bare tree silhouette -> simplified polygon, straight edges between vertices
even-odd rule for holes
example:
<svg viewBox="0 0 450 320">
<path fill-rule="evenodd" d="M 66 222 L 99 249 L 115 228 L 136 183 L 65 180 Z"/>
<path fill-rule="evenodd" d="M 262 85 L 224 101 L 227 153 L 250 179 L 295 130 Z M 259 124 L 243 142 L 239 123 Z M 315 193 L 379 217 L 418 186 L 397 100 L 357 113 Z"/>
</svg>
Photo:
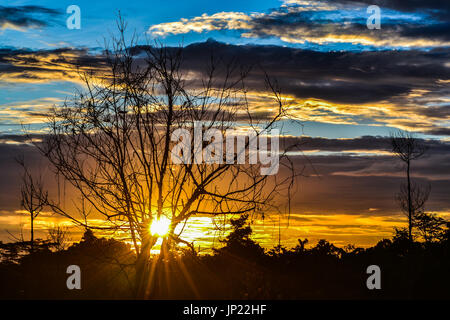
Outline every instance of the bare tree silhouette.
<svg viewBox="0 0 450 320">
<path fill-rule="evenodd" d="M 424 155 L 427 149 L 425 145 L 410 132 L 398 131 L 391 135 L 392 152 L 401 160 L 406 164 L 406 177 L 407 179 L 406 186 L 403 185 L 400 192 L 397 196 L 402 209 L 408 215 L 408 229 L 409 241 L 413 240 L 412 232 L 414 215 L 417 211 L 423 209 L 424 204 L 428 198 L 429 190 L 425 189 L 413 184 L 411 180 L 411 162 L 418 159 Z"/>
<path fill-rule="evenodd" d="M 23 209 L 27 211 L 30 217 L 30 248 L 32 253 L 34 250 L 34 221 L 42 211 L 46 204 L 48 199 L 48 193 L 49 192 L 45 191 L 41 175 L 37 179 L 33 177 L 25 163 L 24 157 L 18 157 L 16 160 L 19 165 L 23 168 L 24 172 L 22 177 L 21 196 L 21 205 Z"/>
<path fill-rule="evenodd" d="M 255 139 L 266 133 L 280 120 L 287 116 L 287 106 L 276 83 L 266 75 L 265 81 L 274 98 L 275 111 L 272 117 L 264 121 L 256 120 L 250 109 L 245 80 L 251 68 L 241 66 L 236 60 L 224 61 L 211 56 L 210 61 L 205 61 L 206 70 L 205 74 L 194 74 L 183 66 L 183 48 L 170 48 L 159 44 L 155 46 L 138 46 L 134 36 L 129 43 L 125 38 L 126 24 L 120 19 L 118 23 L 119 37 L 112 39 L 112 49 L 105 49 L 105 64 L 97 69 L 80 74 L 87 90 L 77 94 L 76 98 L 53 110 L 49 122 L 50 135 L 42 142 L 36 145 L 58 174 L 62 176 L 76 189 L 92 208 L 92 215 L 104 217 L 104 226 L 88 226 L 86 220 L 49 199 L 45 202 L 53 211 L 68 218 L 84 228 L 109 230 L 128 233 L 137 255 L 136 270 L 136 295 L 143 296 L 148 294 L 150 272 L 149 265 L 150 252 L 159 237 L 148 231 L 152 222 L 166 217 L 170 222 L 168 234 L 163 238 L 160 259 L 164 258 L 174 245 L 181 243 L 193 248 L 193 244 L 182 239 L 181 234 L 189 218 L 195 215 L 205 215 L 262 213 L 269 208 L 276 210 L 281 208 L 281 203 L 274 202 L 275 196 L 286 193 L 288 198 L 296 174 L 292 163 L 285 153 L 295 146 L 286 147 L 280 157 L 280 166 L 289 169 L 287 174 L 273 175 L 260 175 L 261 164 L 239 164 L 227 161 L 213 145 L 215 140 L 203 141 L 200 152 L 211 152 L 216 160 L 208 163 L 195 163 L 190 160 L 177 165 L 171 161 L 171 151 L 176 141 L 170 140 L 174 131 L 181 128 L 192 130 L 197 122 L 203 123 L 202 133 L 213 127 L 223 133 L 242 120 L 252 130 Z M 249 137 L 244 143 L 247 147 L 252 141 Z M 233 161 L 241 156 L 235 151 Z M 192 159 L 199 155 L 191 151 Z M 287 203 L 285 194 L 282 202 Z"/>
<path fill-rule="evenodd" d="M 423 213 L 425 210 L 425 204 L 429 197 L 431 189 L 430 185 L 423 186 L 411 181 L 409 190 L 407 184 L 402 184 L 400 187 L 400 191 L 397 195 L 397 199 L 400 206 L 403 212 L 408 216 L 410 208 L 411 209 L 413 222 L 416 214 Z"/>
</svg>

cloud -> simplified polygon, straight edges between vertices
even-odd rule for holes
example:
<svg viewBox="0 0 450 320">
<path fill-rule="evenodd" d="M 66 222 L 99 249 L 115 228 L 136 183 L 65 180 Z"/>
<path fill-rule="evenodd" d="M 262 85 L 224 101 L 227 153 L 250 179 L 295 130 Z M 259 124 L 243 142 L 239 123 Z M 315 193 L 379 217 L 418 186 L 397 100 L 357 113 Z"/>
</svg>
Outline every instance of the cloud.
<svg viewBox="0 0 450 320">
<path fill-rule="evenodd" d="M 382 220 L 394 217 L 400 213 L 395 197 L 400 185 L 405 180 L 403 163 L 392 156 L 362 156 L 358 157 L 336 153 L 340 151 L 359 149 L 372 150 L 389 150 L 389 138 L 366 136 L 353 139 L 332 139 L 305 137 L 301 138 L 302 150 L 337 151 L 332 155 L 320 155 L 308 154 L 306 160 L 304 156 L 295 156 L 291 158 L 297 166 L 306 165 L 305 176 L 299 178 L 292 201 L 292 212 L 303 227 L 335 225 L 338 230 L 322 230 L 336 235 L 346 229 L 353 227 L 358 219 L 375 219 L 382 216 Z M 37 152 L 35 148 L 29 146 L 24 136 L 2 135 L 0 139 L 0 201 L 3 210 L 15 211 L 19 209 L 18 197 L 20 190 L 20 169 L 13 158 L 24 153 L 26 161 L 30 164 L 32 172 L 41 172 L 46 179 L 45 184 L 52 196 L 57 197 L 57 186 L 53 174 L 47 167 L 47 163 Z M 450 171 L 450 143 L 428 140 L 424 142 L 430 147 L 426 157 L 413 163 L 412 172 L 413 179 L 422 183 L 432 183 L 432 192 L 426 208 L 436 212 L 450 212 L 448 194 L 450 179 L 444 174 Z M 354 220 L 336 218 L 336 215 L 354 216 Z M 72 192 L 67 183 L 68 200 Z M 17 141 L 17 144 L 5 143 L 3 141 Z M 43 135 L 36 135 L 32 138 L 41 139 Z M 376 212 L 369 208 L 377 208 Z M 365 221 L 371 225 L 376 224 Z"/>
<path fill-rule="evenodd" d="M 0 6 L 0 29 L 6 29 L 23 30 L 31 28 L 42 28 L 48 26 L 54 19 L 59 17 L 62 13 L 61 11 L 40 6 L 22 6 L 12 7 Z"/>
<path fill-rule="evenodd" d="M 449 16 L 450 12 L 450 5 L 447 1 L 435 0 L 415 0 L 411 1 L 395 0 L 343 0 L 343 3 L 373 5 L 377 5 L 381 7 L 388 8 L 400 11 L 407 12 L 430 12 L 444 21 Z"/>
<path fill-rule="evenodd" d="M 0 123 L 4 125 L 7 124 L 19 124 L 28 125 L 47 122 L 50 109 L 55 105 L 63 104 L 63 99 L 53 98 L 43 98 L 41 99 L 30 100 L 25 102 L 16 102 L 14 103 L 1 105 L 0 112 Z"/>
<path fill-rule="evenodd" d="M 450 45 L 449 30 L 449 23 L 441 18 L 448 16 L 448 5 L 439 4 L 434 2 L 417 1 L 418 6 L 414 11 L 396 1 L 353 1 L 341 0 L 339 1 L 286 1 L 280 7 L 267 12 L 247 14 L 240 12 L 223 12 L 210 15 L 204 14 L 194 18 L 154 25 L 147 30 L 149 34 L 160 37 L 195 32 L 199 33 L 216 30 L 238 30 L 243 38 L 267 38 L 274 37 L 289 43 L 337 44 L 346 43 L 377 47 L 391 46 L 396 47 L 437 47 Z M 382 16 L 382 30 L 369 30 L 366 25 L 366 21 L 369 16 L 366 11 L 367 5 L 378 4 L 383 7 Z"/>
<path fill-rule="evenodd" d="M 182 67 L 188 79 L 187 83 L 192 87 L 201 85 L 200 81 L 212 54 L 219 60 L 226 61 L 236 60 L 239 64 L 254 67 L 246 80 L 248 88 L 248 96 L 252 109 L 258 117 L 265 118 L 270 116 L 270 106 L 273 102 L 262 80 L 265 72 L 277 81 L 283 95 L 290 103 L 291 112 L 304 121 L 311 121 L 338 124 L 362 124 L 377 126 L 387 126 L 439 135 L 448 135 L 448 127 L 450 120 L 448 104 L 450 73 L 449 59 L 450 53 L 445 49 L 399 51 L 395 50 L 351 52 L 324 52 L 276 46 L 246 45 L 230 45 L 211 40 L 201 43 L 195 43 L 185 47 L 183 52 L 184 60 Z M 3 84 L 15 82 L 27 82 L 38 83 L 62 80 L 75 82 L 79 80 L 78 70 L 85 71 L 91 69 L 101 70 L 106 64 L 105 57 L 88 49 L 63 48 L 52 50 L 42 50 L 0 49 L 0 80 Z M 145 63 L 144 59 L 139 58 L 146 46 L 139 46 L 132 49 L 139 63 Z"/>
<path fill-rule="evenodd" d="M 248 45 L 244 46 L 228 45 L 214 41 L 189 45 L 184 50 L 185 63 L 183 65 L 186 71 L 201 72 L 205 70 L 205 61 L 209 61 L 212 53 L 223 60 L 237 59 L 243 65 L 262 66 L 265 71 L 279 81 L 284 93 L 293 95 L 299 98 L 313 98 L 342 103 L 367 103 L 380 101 L 399 95 L 414 93 L 410 98 L 419 99 L 428 96 L 431 100 L 432 92 L 444 96 L 448 90 L 446 81 L 450 81 L 450 69 L 447 64 L 450 54 L 447 50 L 413 51 L 322 52 L 275 46 Z M 54 72 L 62 79 L 78 79 L 76 69 L 101 68 L 105 66 L 104 56 L 91 54 L 85 49 L 60 48 L 62 49 L 33 51 L 6 49 L 0 49 L 1 77 L 21 81 L 55 80 Z M 425 116 L 435 114 L 448 115 L 444 106 L 429 106 L 422 112 Z M 256 84 L 263 74 L 261 69 L 254 68 L 250 84 Z M 147 48 L 143 46 L 134 48 L 136 55 Z"/>
<path fill-rule="evenodd" d="M 290 137 L 288 136 L 284 138 L 287 146 L 295 142 L 300 144 L 303 151 L 316 150 L 322 151 L 341 152 L 356 150 L 375 151 L 391 151 L 391 141 L 390 137 L 372 136 L 365 136 L 349 139 L 340 138 L 332 139 L 320 137 Z M 442 155 L 450 154 L 450 143 L 437 140 L 425 140 L 421 139 L 421 142 L 427 146 L 427 154 Z"/>
<path fill-rule="evenodd" d="M 291 103 L 291 111 L 302 120 L 341 124 L 362 124 L 381 126 L 385 125 L 409 130 L 433 133 L 446 131 L 450 118 L 447 107 L 450 90 L 447 83 L 450 77 L 450 70 L 448 63 L 450 53 L 445 49 L 436 49 L 428 51 L 413 50 L 401 51 L 394 50 L 353 52 L 324 52 L 276 46 L 246 45 L 229 45 L 210 40 L 203 43 L 198 43 L 187 46 L 184 51 L 184 55 L 186 72 L 197 73 L 196 79 L 202 78 L 200 73 L 206 69 L 205 61 L 210 61 L 211 55 L 224 59 L 234 59 L 245 65 L 255 66 L 246 81 L 250 89 L 249 97 L 255 110 L 264 115 L 270 102 L 263 82 L 264 72 L 276 79 L 283 94 Z"/>
<path fill-rule="evenodd" d="M 88 49 L 62 48 L 50 50 L 3 49 L 0 49 L 0 81 L 7 82 L 44 82 L 61 80 L 74 81 L 79 81 L 79 71 L 84 71 L 90 69 L 100 69 L 105 63 L 105 58 L 97 55 L 90 54 Z"/>
<path fill-rule="evenodd" d="M 198 17 L 191 19 L 182 18 L 179 22 L 163 23 L 149 28 L 149 33 L 155 36 L 164 36 L 169 33 L 172 34 L 182 34 L 190 32 L 200 32 L 226 29 L 233 30 L 247 29 L 251 27 L 249 23 L 252 19 L 252 17 L 240 12 L 222 12 L 211 15 L 204 14 Z"/>
<path fill-rule="evenodd" d="M 353 52 L 323 52 L 274 46 L 265 46 L 251 45 L 241 46 L 229 45 L 212 41 L 208 41 L 187 46 L 184 53 L 187 68 L 194 70 L 201 70 L 212 53 L 218 57 L 235 58 L 245 65 L 261 66 L 270 75 L 279 80 L 280 87 L 284 88 L 285 93 L 307 98 L 315 98 L 344 103 L 364 103 L 378 101 L 398 95 L 407 93 L 416 88 L 431 90 L 436 87 L 446 89 L 446 85 L 438 81 L 450 79 L 450 70 L 446 65 L 450 55 L 447 50 L 433 50 L 428 52 L 416 51 L 375 51 Z M 259 79 L 263 74 L 261 70 L 255 70 L 252 76 Z"/>
</svg>

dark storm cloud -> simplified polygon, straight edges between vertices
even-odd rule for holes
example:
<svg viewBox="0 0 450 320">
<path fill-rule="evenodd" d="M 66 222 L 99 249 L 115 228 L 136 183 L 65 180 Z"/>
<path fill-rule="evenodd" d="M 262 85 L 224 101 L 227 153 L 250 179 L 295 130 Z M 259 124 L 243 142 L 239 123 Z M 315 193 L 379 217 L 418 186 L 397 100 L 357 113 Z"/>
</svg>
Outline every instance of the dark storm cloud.
<svg viewBox="0 0 450 320">
<path fill-rule="evenodd" d="M 29 144 L 31 138 L 32 141 L 40 140 L 46 137 L 46 135 L 42 134 L 34 134 L 30 135 L 22 134 L 0 134 L 0 148 L 5 146 L 4 145 L 8 142 L 13 142 L 16 146 L 20 146 L 22 144 L 26 145 Z"/>
<path fill-rule="evenodd" d="M 446 127 L 448 128 L 442 127 L 444 128 L 439 128 L 430 130 L 428 133 L 433 135 L 437 135 L 450 136 L 450 128 Z"/>
<path fill-rule="evenodd" d="M 379 150 L 384 151 L 391 151 L 391 137 L 373 136 L 364 136 L 348 139 L 337 139 L 318 137 L 300 137 L 284 136 L 281 141 L 281 147 L 296 144 L 300 145 L 300 150 L 304 151 L 317 150 L 321 151 L 342 152 L 354 150 L 360 150 L 375 151 Z M 43 139 L 47 136 L 44 134 L 32 134 L 28 135 L 12 134 L 0 134 L 0 147 L 4 147 L 6 141 L 14 142 L 16 147 L 21 145 L 25 148 L 28 148 L 30 139 L 34 141 L 38 141 Z M 427 147 L 427 155 L 450 155 L 450 142 L 434 140 L 417 139 Z"/>
<path fill-rule="evenodd" d="M 62 13 L 61 11 L 43 7 L 41 6 L 22 6 L 12 7 L 0 6 L 0 27 L 7 27 L 7 23 L 15 27 L 24 28 L 33 28 L 37 27 L 40 28 L 48 26 L 51 20 L 61 15 Z"/>
<path fill-rule="evenodd" d="M 445 18 L 449 16 L 450 12 L 450 2 L 443 0 L 407 0 L 409 1 L 401 0 L 343 0 L 343 3 L 357 4 L 362 3 L 368 5 L 377 5 L 381 7 L 388 8 L 400 11 L 407 12 L 430 12 L 439 17 Z"/>
<path fill-rule="evenodd" d="M 323 151 L 342 152 L 356 150 L 379 151 L 391 151 L 391 137 L 369 136 L 363 136 L 351 139 L 333 139 L 318 137 L 291 137 L 283 138 L 285 141 L 285 145 L 291 145 L 297 143 L 301 146 L 300 149 L 304 151 L 316 150 Z M 427 140 L 419 139 L 420 142 L 427 146 L 427 155 L 450 155 L 450 143 L 437 140 Z"/>
<path fill-rule="evenodd" d="M 405 180 L 405 172 L 404 163 L 392 156 L 355 156 L 343 154 L 335 155 L 307 155 L 307 159 L 297 158 L 296 163 L 306 164 L 305 177 L 300 180 L 300 186 L 297 195 L 293 197 L 294 207 L 307 211 L 318 212 L 328 212 L 354 214 L 373 208 L 379 209 L 380 214 L 394 214 L 400 211 L 395 197 L 399 190 L 400 186 Z M 450 187 L 450 153 L 433 153 L 431 150 L 425 158 L 415 161 L 412 165 L 412 175 L 413 181 L 422 185 L 431 185 L 431 194 L 426 206 L 426 210 L 437 211 L 448 211 L 450 207 L 448 201 L 448 191 Z"/>
<path fill-rule="evenodd" d="M 13 72 L 17 71 L 15 63 L 20 62 L 20 65 L 30 65 L 32 66 L 41 62 L 46 58 L 51 57 L 52 59 L 46 63 L 49 65 L 58 66 L 66 63 L 71 64 L 75 67 L 78 66 L 94 66 L 104 58 L 89 54 L 89 50 L 87 49 L 61 48 L 49 50 L 34 50 L 20 49 L 0 48 L 0 62 L 4 68 L 10 67 Z"/>
<path fill-rule="evenodd" d="M 263 84 L 260 80 L 263 75 L 262 69 L 277 80 L 284 93 L 291 94 L 299 98 L 314 98 L 343 103 L 363 103 L 381 101 L 398 95 L 407 93 L 414 89 L 426 89 L 443 88 L 435 82 L 450 79 L 450 68 L 445 65 L 450 59 L 449 50 L 437 49 L 426 52 L 420 51 L 379 51 L 357 52 L 321 52 L 274 46 L 244 45 L 246 46 L 229 45 L 213 41 L 188 45 L 184 51 L 184 68 L 200 72 L 205 70 L 212 54 L 218 58 L 227 61 L 235 58 L 240 64 L 254 67 L 248 82 L 250 86 L 255 85 L 254 89 L 263 90 Z M 69 66 L 75 72 L 77 67 L 101 67 L 105 61 L 103 57 L 91 54 L 85 49 L 75 49 L 63 48 L 55 50 L 29 51 L 2 49 L 0 53 L 0 70 L 4 74 L 22 72 L 23 77 L 44 77 L 47 71 L 58 71 L 64 74 Z M 439 113 L 446 112 L 444 108 L 431 108 L 426 111 L 430 116 L 435 112 Z M 133 49 L 136 54 L 145 49 L 145 46 Z"/>
<path fill-rule="evenodd" d="M 69 80 L 78 77 L 77 70 L 82 70 L 86 68 L 93 69 L 101 68 L 105 62 L 104 57 L 97 55 L 90 54 L 88 49 L 61 48 L 50 50 L 40 50 L 12 49 L 4 48 L 0 50 L 0 80 Z M 12 75 L 12 79 L 8 77 L 8 73 Z"/>
<path fill-rule="evenodd" d="M 366 211 L 370 208 L 379 208 L 382 214 L 398 213 L 399 209 L 395 199 L 395 195 L 404 179 L 404 167 L 401 161 L 392 156 L 355 156 L 337 153 L 333 155 L 317 155 L 293 156 L 292 160 L 299 166 L 306 165 L 305 177 L 300 177 L 298 190 L 293 198 L 293 212 L 311 211 L 313 212 L 359 214 Z M 21 171 L 14 158 L 19 155 L 24 155 L 25 159 L 33 172 L 41 172 L 45 178 L 50 180 L 45 182 L 52 194 L 56 194 L 56 186 L 51 171 L 47 167 L 47 163 L 34 147 L 26 144 L 27 140 L 22 136 L 2 135 L 0 139 L 0 210 L 14 210 L 18 208 L 19 204 L 20 181 Z M 450 209 L 448 202 L 448 191 L 450 187 L 450 142 L 425 141 L 429 148 L 426 157 L 413 163 L 412 172 L 414 180 L 426 184 L 430 183 L 432 187 L 431 196 L 427 204 L 427 210 L 445 211 Z M 302 138 L 302 150 L 341 151 L 359 149 L 374 150 L 389 150 L 389 139 L 384 137 L 373 137 L 368 136 L 354 139 Z M 12 140 L 21 144 L 11 144 Z M 33 136 L 33 138 L 40 138 L 43 136 Z"/>
<path fill-rule="evenodd" d="M 313 165 L 315 172 L 323 176 L 328 176 L 333 175 L 355 177 L 385 177 L 400 178 L 404 177 L 404 164 L 394 156 L 368 156 L 370 155 L 359 156 L 348 154 L 338 154 L 333 155 L 306 155 Z M 416 161 L 412 164 L 414 177 L 431 181 L 438 180 L 450 181 L 450 154 L 434 153 L 430 151 L 421 159 Z M 312 169 L 308 173 L 313 174 Z"/>
<path fill-rule="evenodd" d="M 431 25 L 427 25 L 423 22 L 392 20 L 383 21 L 382 26 L 382 32 L 370 30 L 367 27 L 365 19 L 356 19 L 352 22 L 314 19 L 307 19 L 304 12 L 298 12 L 275 17 L 269 16 L 252 20 L 251 36 L 265 38 L 274 36 L 283 37 L 285 41 L 294 43 L 298 40 L 304 40 L 321 43 L 326 42 L 337 42 L 360 43 L 364 44 L 363 40 L 358 40 L 358 37 L 365 37 L 366 42 L 369 38 L 371 43 L 367 43 L 367 45 L 382 46 L 437 46 L 440 41 L 446 42 L 450 39 L 449 32 L 450 26 L 448 22 L 435 22 Z M 428 45 L 413 42 L 414 40 L 429 41 L 433 40 L 436 42 Z M 349 36 L 347 41 L 340 40 L 338 36 Z"/>
<path fill-rule="evenodd" d="M 300 42 L 307 41 L 315 43 L 339 42 L 358 43 L 366 45 L 381 46 L 437 46 L 442 42 L 446 42 L 450 39 L 448 31 L 450 27 L 448 21 L 442 19 L 443 15 L 449 17 L 448 12 L 432 10 L 426 11 L 417 9 L 415 14 L 428 14 L 429 17 L 416 20 L 405 18 L 397 18 L 381 13 L 382 23 L 381 30 L 371 30 L 367 28 L 367 14 L 341 17 L 333 11 L 290 11 L 283 7 L 273 11 L 269 14 L 252 18 L 248 31 L 248 35 L 261 38 L 272 37 L 278 37 L 287 42 Z M 333 2 L 332 5 L 339 5 L 339 2 Z"/>
<path fill-rule="evenodd" d="M 202 72 L 206 71 L 212 55 L 219 61 L 227 62 L 233 60 L 241 65 L 254 67 L 246 81 L 248 89 L 260 92 L 267 91 L 263 80 L 266 73 L 276 80 L 283 93 L 292 96 L 296 99 L 316 99 L 353 106 L 369 103 L 374 104 L 378 102 L 395 104 L 396 111 L 382 117 L 395 117 L 397 111 L 403 114 L 417 114 L 417 119 L 409 117 L 409 123 L 399 119 L 396 125 L 410 125 L 413 120 L 425 131 L 434 134 L 447 134 L 448 129 L 434 124 L 437 120 L 444 121 L 450 117 L 448 106 L 442 105 L 441 98 L 450 94 L 448 83 L 450 76 L 450 52 L 445 47 L 426 51 L 415 50 L 401 51 L 392 50 L 353 52 L 324 52 L 276 46 L 244 45 L 230 45 L 210 40 L 206 42 L 192 44 L 184 48 L 184 60 L 183 67 L 185 71 Z M 78 80 L 77 70 L 99 69 L 105 66 L 105 58 L 100 54 L 94 54 L 86 49 L 63 49 L 34 51 L 7 49 L 0 50 L 0 80 L 15 81 L 29 81 Z M 137 56 L 149 47 L 141 46 L 132 49 Z M 264 110 L 257 111 L 260 117 L 267 116 Z M 422 91 L 420 95 L 409 95 L 417 90 Z M 314 102 L 310 102 L 308 108 L 315 109 Z M 200 76 L 191 81 L 195 86 Z M 143 59 L 137 60 L 144 64 Z"/>
<path fill-rule="evenodd" d="M 419 113 L 431 118 L 441 119 L 445 119 L 450 117 L 450 105 L 446 105 L 442 106 L 431 106 L 417 111 Z"/>
<path fill-rule="evenodd" d="M 376 5 L 383 9 L 385 8 L 407 13 L 427 14 L 431 17 L 445 23 L 430 26 L 429 33 L 428 35 L 433 36 L 433 29 L 443 29 L 448 30 L 448 19 L 450 16 L 450 1 L 434 0 L 375 0 L 326 0 L 322 2 L 327 2 L 330 4 L 339 6 L 340 5 L 363 5 L 365 6 Z M 413 28 L 417 27 L 413 24 L 399 27 L 404 27 L 408 30 L 407 28 L 412 26 Z M 440 30 L 438 34 L 443 34 L 445 30 Z M 425 26 L 423 30 L 428 29 Z M 424 21 L 429 23 L 431 21 Z M 423 34 L 427 35 L 427 33 Z"/>
<path fill-rule="evenodd" d="M 14 141 L 23 142 L 23 138 L 16 136 L 6 137 L 8 136 L 0 136 L 0 210 L 13 210 L 19 208 L 20 204 L 20 186 L 21 172 L 20 167 L 15 160 L 17 157 L 25 155 L 28 162 L 33 165 L 33 170 L 39 170 L 38 164 L 42 163 L 42 159 L 35 148 L 25 144 L 9 144 Z"/>
<path fill-rule="evenodd" d="M 450 70 L 445 64 L 449 61 L 450 55 L 449 50 L 437 49 L 426 52 L 413 50 L 409 51 L 326 52 L 321 52 L 274 46 L 260 46 L 252 45 L 240 46 L 228 45 L 212 41 L 189 45 L 185 51 L 185 57 L 191 69 L 202 70 L 211 53 L 219 57 L 236 57 L 242 64 L 260 66 L 271 76 L 278 79 L 280 86 L 285 93 L 292 94 L 300 98 L 315 98 L 344 103 L 363 103 L 380 101 L 398 95 L 407 93 L 414 89 L 420 88 L 432 90 L 437 87 L 436 80 L 446 80 L 450 78 Z M 263 75 L 261 69 L 255 68 L 251 79 L 255 85 Z"/>
<path fill-rule="evenodd" d="M 402 28 L 400 32 L 401 36 L 415 38 L 415 37 L 420 38 L 429 38 L 436 39 L 442 41 L 450 41 L 450 22 L 445 22 L 443 23 L 439 23 L 431 25 L 423 26 L 425 25 L 410 25 L 407 27 Z"/>
</svg>

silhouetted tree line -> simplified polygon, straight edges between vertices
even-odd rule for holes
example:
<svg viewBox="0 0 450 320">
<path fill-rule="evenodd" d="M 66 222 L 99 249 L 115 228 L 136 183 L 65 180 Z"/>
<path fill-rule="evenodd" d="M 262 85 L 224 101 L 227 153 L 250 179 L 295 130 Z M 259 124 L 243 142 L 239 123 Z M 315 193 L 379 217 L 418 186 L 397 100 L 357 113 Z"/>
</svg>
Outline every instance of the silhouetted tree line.
<svg viewBox="0 0 450 320">
<path fill-rule="evenodd" d="M 449 298 L 450 274 L 450 223 L 433 239 L 428 238 L 423 242 L 410 242 L 408 230 L 398 229 L 392 239 L 385 239 L 369 249 L 358 248 L 351 245 L 340 248 L 325 240 L 321 240 L 314 246 L 306 248 L 307 240 L 298 239 L 298 245 L 290 249 L 280 245 L 266 251 L 251 238 L 252 230 L 247 223 L 247 214 L 232 221 L 232 232 L 222 240 L 223 246 L 206 255 L 199 255 L 191 250 L 182 250 L 165 257 L 164 261 L 157 263 L 157 255 L 151 261 L 149 299 L 328 299 Z M 92 299 L 133 299 L 135 295 L 134 281 L 136 256 L 131 246 L 114 239 L 98 238 L 90 231 L 86 231 L 81 241 L 65 248 L 50 240 L 35 240 L 32 249 L 29 242 L 0 243 L 0 298 L 7 299 L 23 298 Z M 67 267 L 74 264 L 81 266 L 81 290 L 70 290 L 66 288 Z M 381 290 L 370 290 L 366 287 L 367 267 L 374 264 L 381 268 Z"/>
</svg>

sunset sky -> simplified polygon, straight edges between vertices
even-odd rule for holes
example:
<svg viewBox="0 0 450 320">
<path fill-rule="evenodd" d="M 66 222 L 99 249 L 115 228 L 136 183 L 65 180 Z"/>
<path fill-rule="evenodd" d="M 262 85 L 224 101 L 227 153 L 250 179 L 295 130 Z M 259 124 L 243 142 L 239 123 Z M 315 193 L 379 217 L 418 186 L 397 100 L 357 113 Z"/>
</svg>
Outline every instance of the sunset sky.
<svg viewBox="0 0 450 320">
<path fill-rule="evenodd" d="M 308 238 L 312 242 L 324 238 L 342 246 L 350 243 L 362 246 L 372 245 L 381 239 L 392 236 L 394 226 L 403 226 L 406 221 L 395 199 L 404 175 L 403 164 L 390 154 L 389 134 L 399 129 L 412 131 L 425 140 L 429 148 L 426 157 L 413 163 L 412 173 L 417 182 L 431 183 L 431 195 L 425 209 L 450 219 L 450 18 L 450 2 L 435 0 L 326 0 L 322 1 L 284 0 L 229 0 L 225 1 L 183 0 L 110 1 L 65 0 L 20 1 L 0 0 L 0 241 L 6 241 L 22 227 L 27 237 L 28 219 L 21 212 L 19 197 L 20 171 L 13 158 L 24 153 L 36 172 L 49 173 L 45 163 L 27 142 L 21 126 L 25 124 L 34 135 L 45 134 L 44 125 L 47 109 L 61 103 L 78 89 L 83 89 L 74 67 L 88 68 L 99 64 L 104 40 L 114 33 L 118 10 L 127 23 L 129 35 L 135 31 L 142 43 L 157 39 L 171 46 L 184 45 L 187 71 L 200 71 L 210 50 L 223 57 L 236 57 L 243 63 L 258 63 L 269 74 L 277 79 L 283 94 L 290 102 L 292 112 L 301 120 L 302 130 L 292 123 L 286 122 L 282 133 L 301 140 L 303 154 L 293 156 L 298 166 L 305 166 L 305 175 L 299 181 L 290 216 L 272 216 L 254 222 L 255 237 L 268 247 L 277 244 L 280 229 L 282 245 L 293 246 L 298 238 Z M 211 222 L 209 218 L 198 217 L 191 224 L 186 236 L 204 246 L 218 236 L 217 232 L 205 232 Z M 264 115 L 268 102 L 268 93 L 253 75 L 249 80 L 251 101 L 255 114 Z M 68 30 L 66 8 L 73 3 L 81 7 L 81 29 Z M 373 4 L 381 6 L 381 29 L 369 30 L 366 25 L 368 6 Z M 59 217 L 44 212 L 37 225 L 38 235 L 44 236 L 48 224 L 65 222 Z M 54 189 L 53 179 L 46 184 Z"/>
</svg>

